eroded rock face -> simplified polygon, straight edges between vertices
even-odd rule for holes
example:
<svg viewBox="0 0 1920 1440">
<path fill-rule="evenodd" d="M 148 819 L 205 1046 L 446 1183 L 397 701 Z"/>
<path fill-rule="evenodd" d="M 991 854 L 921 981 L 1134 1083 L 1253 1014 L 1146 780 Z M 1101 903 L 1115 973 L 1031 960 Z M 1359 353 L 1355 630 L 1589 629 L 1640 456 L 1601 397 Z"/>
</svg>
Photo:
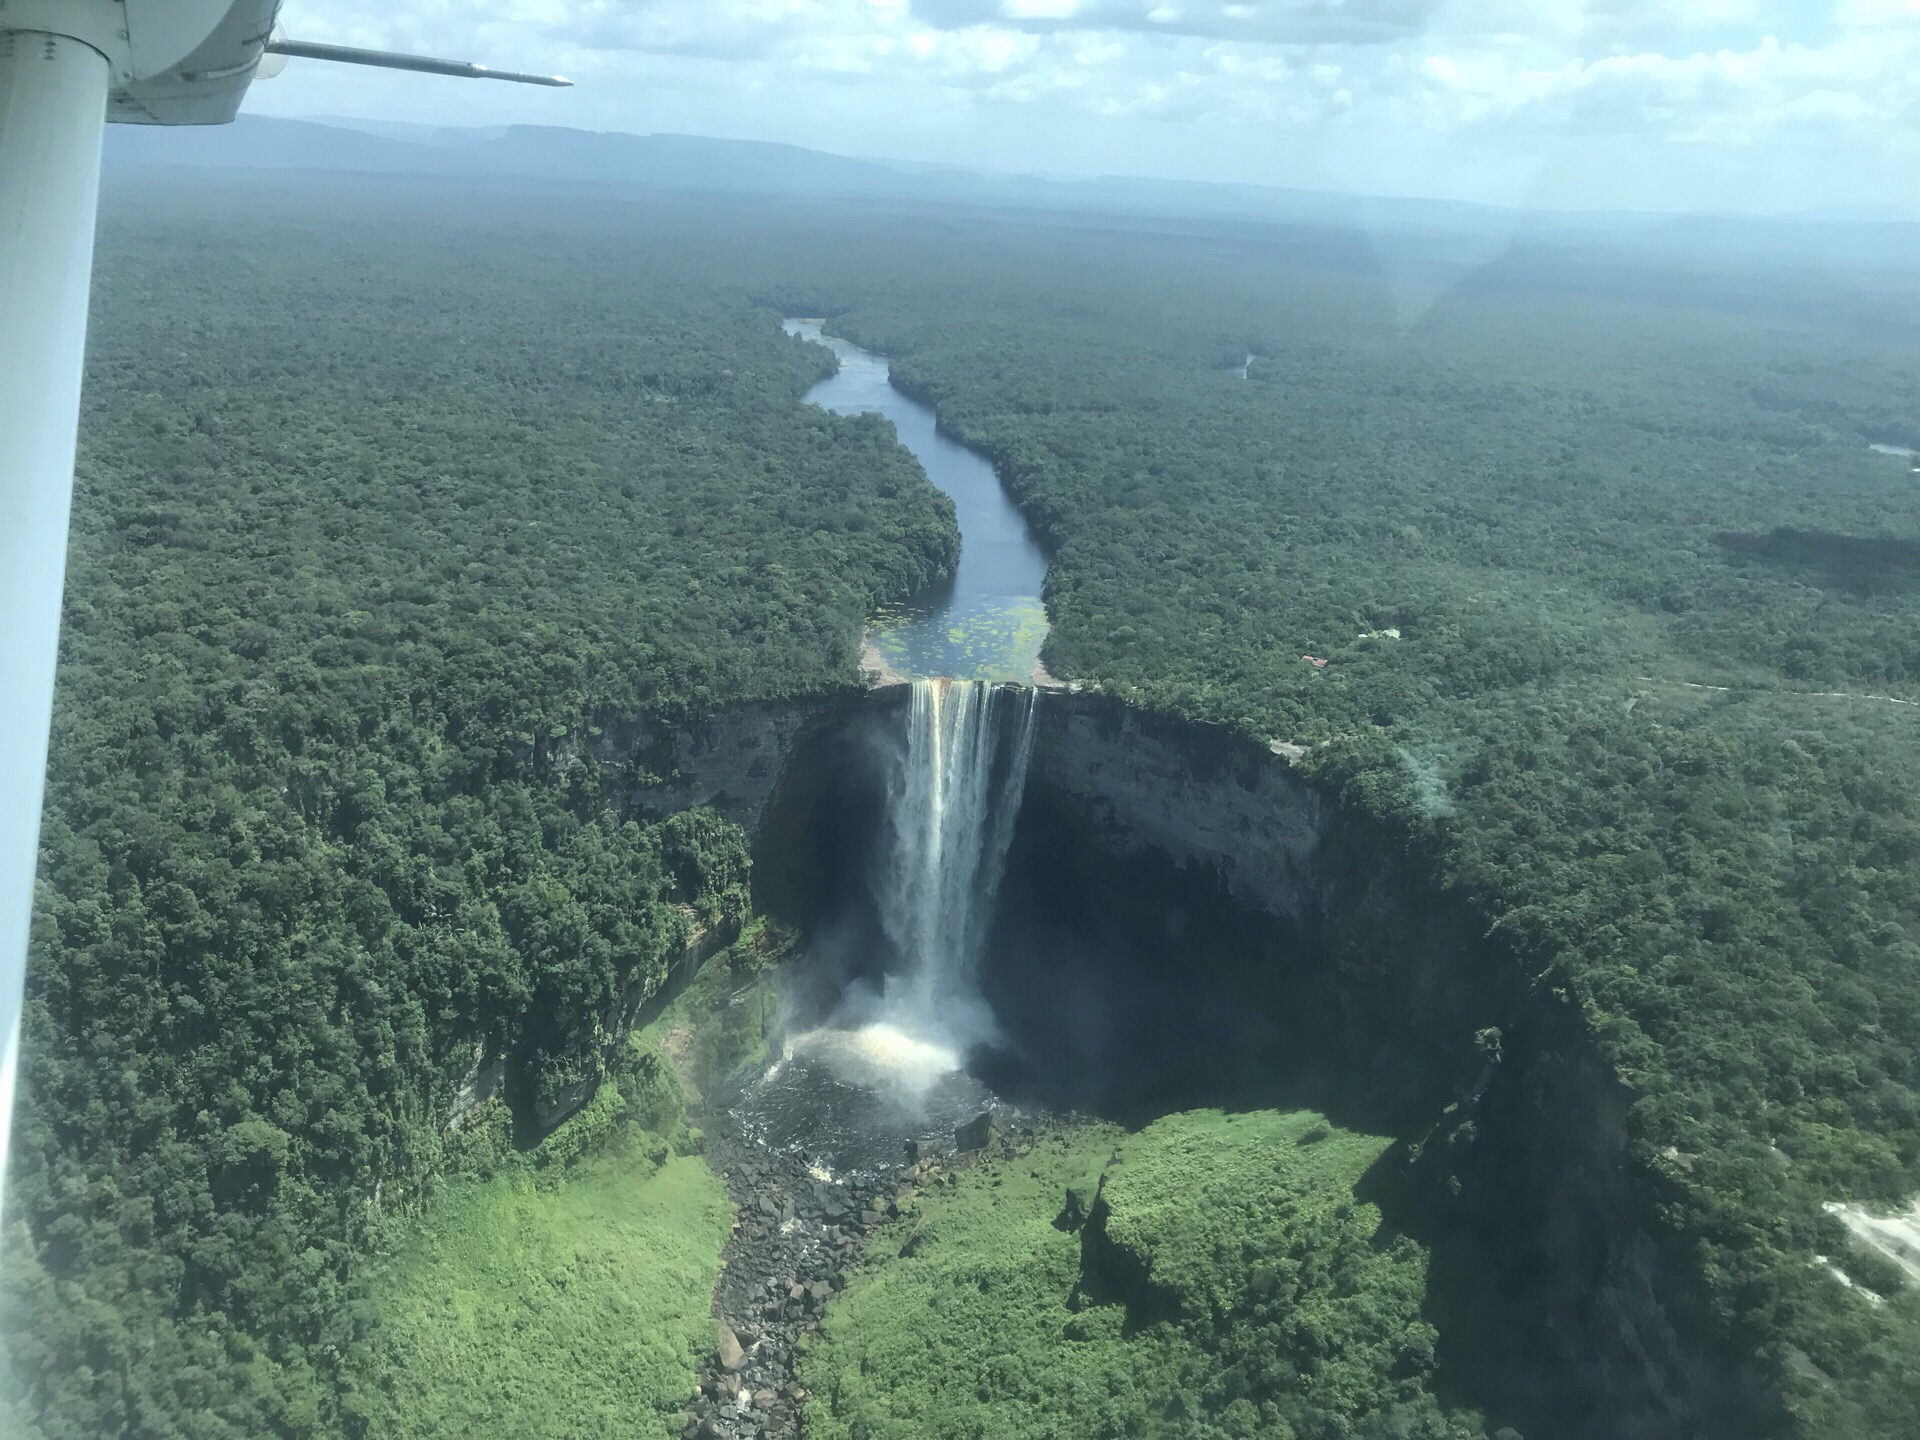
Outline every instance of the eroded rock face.
<svg viewBox="0 0 1920 1440">
<path fill-rule="evenodd" d="M 1316 853 L 1324 837 L 1325 813 L 1319 794 L 1293 775 L 1285 760 L 1225 733 L 1151 715 L 1100 695 L 1047 695 L 1038 708 L 1030 783 L 1052 786 L 1082 810 L 1102 847 L 1125 856 L 1160 850 L 1176 863 L 1217 869 L 1233 897 L 1270 914 L 1299 918 L 1309 907 Z"/>
<path fill-rule="evenodd" d="M 444 1127 L 450 1131 L 460 1127 L 481 1107 L 501 1093 L 505 1076 L 505 1061 L 503 1056 L 489 1055 L 483 1042 L 474 1046 L 471 1064 L 457 1087 Z"/>
<path fill-rule="evenodd" d="M 1631 1161 L 1624 1091 L 1575 1015 L 1487 940 L 1484 924 L 1384 836 L 1336 807 L 1293 768 L 1294 757 L 1206 727 L 1143 713 L 1103 695 L 1050 693 L 1040 700 L 1026 802 L 1065 818 L 1054 827 L 1133 880 L 1154 867 L 1209 877 L 1217 900 L 1275 918 L 1292 947 L 1285 982 L 1343 1058 L 1339 1083 L 1371 1092 L 1375 1113 L 1407 1141 L 1394 1160 L 1388 1220 L 1430 1246 L 1440 1305 L 1457 1307 L 1449 1329 L 1481 1352 L 1459 1358 L 1475 1398 L 1528 1431 L 1580 1440 L 1754 1436 L 1766 1386 L 1705 1341 L 1694 1281 L 1683 1258 L 1664 1254 L 1652 1236 L 1658 1184 Z M 756 836 L 756 901 L 815 895 L 858 863 L 857 837 L 872 828 L 882 799 L 864 759 L 905 693 L 899 688 L 737 708 L 681 733 L 639 725 L 607 727 L 586 749 L 642 816 L 710 803 Z"/>
<path fill-rule="evenodd" d="M 643 720 L 614 721 L 603 726 L 600 733 L 556 747 L 552 763 L 559 769 L 581 754 L 590 755 L 602 768 L 603 780 L 641 819 L 656 820 L 694 807 L 709 806 L 752 835 L 758 834 L 769 801 L 797 751 L 808 737 L 861 713 L 869 703 L 866 691 L 850 690 L 822 696 L 731 706 L 698 721 L 675 725 Z"/>
</svg>

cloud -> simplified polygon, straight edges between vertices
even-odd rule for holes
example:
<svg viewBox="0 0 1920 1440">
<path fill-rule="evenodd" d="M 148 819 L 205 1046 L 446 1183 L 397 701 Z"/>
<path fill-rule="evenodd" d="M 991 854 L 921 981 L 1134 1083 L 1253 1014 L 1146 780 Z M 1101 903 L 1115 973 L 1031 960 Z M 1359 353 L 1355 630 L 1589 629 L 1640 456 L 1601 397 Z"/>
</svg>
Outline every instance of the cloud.
<svg viewBox="0 0 1920 1440">
<path fill-rule="evenodd" d="M 1232 3 L 1228 0 L 915 0 L 914 13 L 936 25 L 1008 24 L 1039 31 L 1065 29 L 1133 32 L 1146 35 L 1181 36 L 1271 44 L 1376 44 L 1421 32 L 1441 0 L 1267 0 L 1263 3 Z"/>
<path fill-rule="evenodd" d="M 1747 48 L 1671 54 L 1655 51 L 1571 58 L 1551 66 L 1530 66 L 1488 49 L 1426 55 L 1420 65 L 1429 125 L 1538 134 L 1632 134 L 1654 141 L 1759 146 L 1805 138 L 1795 128 L 1813 120 L 1856 126 L 1893 125 L 1910 104 L 1908 79 L 1920 57 L 1920 36 L 1908 35 L 1904 42 L 1850 33 L 1825 46 L 1785 43 L 1769 33 Z"/>
<path fill-rule="evenodd" d="M 519 117 L 613 129 L 672 129 L 790 140 L 845 152 L 1017 168 L 1122 172 L 1521 199 L 1544 166 L 1573 172 L 1604 154 L 1609 173 L 1587 177 L 1592 190 L 1654 206 L 1693 198 L 1680 150 L 1715 151 L 1717 182 L 1763 206 L 1849 193 L 1865 204 L 1897 189 L 1899 165 L 1920 159 L 1911 75 L 1920 70 L 1920 0 L 1057 0 L 508 0 L 483 8 L 452 0 L 293 0 L 286 19 L 293 34 L 569 72 L 581 85 L 562 100 L 335 74 L 317 111 L 345 111 L 353 94 L 366 113 L 472 122 Z M 285 114 L 319 83 L 299 79 L 263 95 Z M 1833 166 L 1774 163 L 1816 145 L 1846 158 Z"/>
</svg>

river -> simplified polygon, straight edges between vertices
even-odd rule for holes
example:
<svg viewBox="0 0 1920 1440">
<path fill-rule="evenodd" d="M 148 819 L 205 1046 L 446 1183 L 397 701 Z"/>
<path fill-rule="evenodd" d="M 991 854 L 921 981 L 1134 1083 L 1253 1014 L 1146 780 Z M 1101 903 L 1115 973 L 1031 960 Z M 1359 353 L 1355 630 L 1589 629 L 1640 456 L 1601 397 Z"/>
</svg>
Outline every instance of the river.
<svg viewBox="0 0 1920 1440">
<path fill-rule="evenodd" d="M 892 386 L 887 359 L 823 332 L 820 320 L 788 319 L 783 323 L 787 333 L 830 347 L 839 358 L 839 372 L 809 388 L 804 401 L 841 414 L 877 413 L 891 421 L 902 444 L 916 456 L 933 484 L 953 499 L 962 540 L 961 558 L 951 580 L 873 617 L 867 638 L 890 667 L 905 677 L 1032 681 L 1048 625 L 1040 596 L 1048 559 L 985 457 L 939 432 L 933 410 Z"/>
</svg>

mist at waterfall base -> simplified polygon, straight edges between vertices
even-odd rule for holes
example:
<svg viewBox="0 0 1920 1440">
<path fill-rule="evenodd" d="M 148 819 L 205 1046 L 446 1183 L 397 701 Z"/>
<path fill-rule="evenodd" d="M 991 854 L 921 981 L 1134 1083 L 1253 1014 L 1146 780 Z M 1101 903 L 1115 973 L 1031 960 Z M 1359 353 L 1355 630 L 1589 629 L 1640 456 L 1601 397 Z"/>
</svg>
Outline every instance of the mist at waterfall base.
<svg viewBox="0 0 1920 1440">
<path fill-rule="evenodd" d="M 1031 753 L 1036 693 L 1025 686 L 939 679 L 914 681 L 901 733 L 877 758 L 888 772 L 883 831 L 868 866 L 869 923 L 817 939 L 815 973 L 828 979 L 827 993 L 809 996 L 803 986 L 789 998 L 794 1028 L 778 1059 L 744 1095 L 734 1111 L 745 1132 L 779 1148 L 803 1148 L 837 1171 L 870 1170 L 900 1164 L 907 1139 L 940 1135 L 985 1110 L 1009 1108 L 965 1068 L 969 1055 L 1001 1038 L 992 1012 L 980 993 L 979 976 Z"/>
</svg>

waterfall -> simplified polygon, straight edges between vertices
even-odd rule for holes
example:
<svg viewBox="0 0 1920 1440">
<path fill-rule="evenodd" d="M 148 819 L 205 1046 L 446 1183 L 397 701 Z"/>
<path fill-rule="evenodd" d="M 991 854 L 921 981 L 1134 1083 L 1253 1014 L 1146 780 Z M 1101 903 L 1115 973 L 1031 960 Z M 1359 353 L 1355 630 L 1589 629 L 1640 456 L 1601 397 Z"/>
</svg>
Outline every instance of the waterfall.
<svg viewBox="0 0 1920 1440">
<path fill-rule="evenodd" d="M 790 1035 L 780 1055 L 733 1107 L 744 1133 L 777 1147 L 802 1146 L 835 1169 L 878 1171 L 898 1165 L 903 1141 L 940 1134 L 1004 1105 L 964 1068 L 970 1048 L 999 1039 L 998 1027 L 976 983 L 1022 798 L 1033 738 L 1037 691 L 1008 683 L 934 679 L 913 681 L 904 728 L 883 752 L 888 767 L 885 823 L 867 879 L 877 914 L 879 934 L 859 926 L 861 978 L 843 987 L 826 1022 Z M 877 969 L 884 975 L 877 988 L 865 977 Z M 865 947 L 877 939 L 878 956 Z"/>
<path fill-rule="evenodd" d="M 886 1019 L 911 1034 L 939 1036 L 957 1049 L 991 1036 L 994 1025 L 977 989 L 976 975 L 1024 786 L 1032 742 L 1036 691 L 989 682 L 936 679 L 913 681 L 905 742 L 889 796 L 889 835 L 873 882 L 881 920 L 895 953 L 881 1009 Z"/>
</svg>

